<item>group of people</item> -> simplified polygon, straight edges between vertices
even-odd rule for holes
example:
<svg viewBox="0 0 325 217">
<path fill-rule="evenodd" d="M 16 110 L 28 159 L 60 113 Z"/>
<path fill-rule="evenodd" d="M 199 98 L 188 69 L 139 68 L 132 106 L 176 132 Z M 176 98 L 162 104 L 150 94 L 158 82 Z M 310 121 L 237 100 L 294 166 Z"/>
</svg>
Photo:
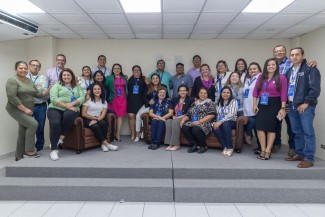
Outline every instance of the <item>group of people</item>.
<svg viewBox="0 0 325 217">
<path fill-rule="evenodd" d="M 244 59 L 240 58 L 236 62 L 234 71 L 231 73 L 225 60 L 220 60 L 216 65 L 217 75 L 213 78 L 209 64 L 203 64 L 200 55 L 193 56 L 193 67 L 185 75 L 183 63 L 176 63 L 176 75 L 172 76 L 165 68 L 165 60 L 158 60 L 156 69 L 147 77 L 142 74 L 141 66 L 133 65 L 131 77 L 124 75 L 121 64 L 113 64 L 111 72 L 106 66 L 106 58 L 103 54 L 98 57 L 98 66 L 92 69 L 88 66 L 83 66 L 81 77 L 76 77 L 72 70 L 65 68 L 66 57 L 60 53 L 56 58 L 57 66 L 48 70 L 45 75 L 38 75 L 41 65 L 39 61 L 33 59 L 29 64 L 29 72 L 27 63 L 20 61 L 15 65 L 17 75 L 7 80 L 6 86 L 8 101 L 6 110 L 19 124 L 19 133 L 17 141 L 16 161 L 24 156 L 38 157 L 37 151 L 43 150 L 44 142 L 44 125 L 47 111 L 50 126 L 51 160 L 58 160 L 58 149 L 64 142 L 65 135 L 69 132 L 75 118 L 81 115 L 84 119 L 84 125 L 92 129 L 96 137 L 101 143 L 102 151 L 117 150 L 117 146 L 111 144 L 106 140 L 107 124 L 104 119 L 107 112 L 114 112 L 117 119 L 115 141 L 121 141 L 120 133 L 124 116 L 128 115 L 132 141 L 137 142 L 141 139 L 142 122 L 141 115 L 148 112 L 151 119 L 151 143 L 148 148 L 156 151 L 162 144 L 168 144 L 166 150 L 175 151 L 180 148 L 180 134 L 182 130 L 191 145 L 187 152 L 204 153 L 207 149 L 205 139 L 212 132 L 223 146 L 222 156 L 231 157 L 234 150 L 232 142 L 232 129 L 236 128 L 237 117 L 244 117 L 248 119 L 245 131 L 246 144 L 252 144 L 253 131 L 257 137 L 258 148 L 254 149 L 260 160 L 270 160 L 272 151 L 278 150 L 277 145 L 281 145 L 281 124 L 283 119 L 287 121 L 290 149 L 287 161 L 301 161 L 297 166 L 304 169 L 313 165 L 316 146 L 313 124 L 317 99 L 320 94 L 320 74 L 315 61 L 307 62 L 304 58 L 304 50 L 300 47 L 290 49 L 290 59 L 286 55 L 286 47 L 278 44 L 273 51 L 274 58 L 267 59 L 262 70 L 258 63 L 253 62 L 248 65 Z"/>
</svg>

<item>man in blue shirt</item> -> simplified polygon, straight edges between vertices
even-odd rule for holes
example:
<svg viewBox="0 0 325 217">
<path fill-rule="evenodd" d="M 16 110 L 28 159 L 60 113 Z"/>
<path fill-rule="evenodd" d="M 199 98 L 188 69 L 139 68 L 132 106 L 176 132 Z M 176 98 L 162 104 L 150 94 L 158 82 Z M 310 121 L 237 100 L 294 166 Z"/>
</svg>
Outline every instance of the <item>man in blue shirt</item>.
<svg viewBox="0 0 325 217">
<path fill-rule="evenodd" d="M 149 78 L 151 78 L 152 74 L 156 73 L 157 74 L 159 75 L 160 79 L 162 84 L 166 85 L 169 97 L 170 96 L 171 96 L 170 90 L 170 86 L 171 78 L 172 77 L 169 72 L 165 70 L 165 61 L 161 59 L 157 61 L 157 69 L 154 71 L 150 73 Z"/>
<path fill-rule="evenodd" d="M 178 95 L 178 91 L 177 91 L 179 86 L 183 84 L 189 87 L 189 97 L 191 94 L 191 89 L 193 85 L 193 83 L 191 78 L 189 75 L 185 75 L 184 72 L 184 64 L 182 63 L 177 63 L 176 66 L 176 75 L 171 78 L 171 88 L 173 89 L 173 93 L 172 97 L 177 97 Z"/>
</svg>

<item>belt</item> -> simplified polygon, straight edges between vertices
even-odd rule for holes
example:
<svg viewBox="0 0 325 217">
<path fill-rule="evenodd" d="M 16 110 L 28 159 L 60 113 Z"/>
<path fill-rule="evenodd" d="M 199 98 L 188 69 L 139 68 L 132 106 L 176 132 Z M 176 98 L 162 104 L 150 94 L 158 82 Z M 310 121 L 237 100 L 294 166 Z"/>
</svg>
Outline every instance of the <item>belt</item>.
<svg viewBox="0 0 325 217">
<path fill-rule="evenodd" d="M 47 102 L 42 102 L 44 103 L 37 103 L 33 105 L 36 106 L 47 104 L 45 103 Z"/>
</svg>

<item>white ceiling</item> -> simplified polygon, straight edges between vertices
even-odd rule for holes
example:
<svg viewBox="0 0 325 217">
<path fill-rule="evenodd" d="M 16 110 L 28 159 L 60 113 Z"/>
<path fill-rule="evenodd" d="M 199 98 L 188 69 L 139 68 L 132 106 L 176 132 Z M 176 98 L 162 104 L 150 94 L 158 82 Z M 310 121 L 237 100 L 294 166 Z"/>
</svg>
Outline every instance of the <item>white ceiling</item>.
<svg viewBox="0 0 325 217">
<path fill-rule="evenodd" d="M 282 38 L 290 38 L 310 32 L 325 25 L 325 0 L 296 0 L 290 5 L 277 14 L 265 13 L 255 13 L 251 14 L 241 13 L 245 6 L 249 4 L 250 0 L 161 0 L 162 8 L 162 13 L 136 14 L 125 14 L 120 4 L 119 0 L 29 0 L 46 12 L 45 14 L 18 14 L 23 17 L 39 25 L 39 31 L 38 36 L 53 36 L 59 38 L 86 39 L 104 39 L 108 38 L 121 39 L 199 39 L 234 38 L 257 39 Z"/>
</svg>

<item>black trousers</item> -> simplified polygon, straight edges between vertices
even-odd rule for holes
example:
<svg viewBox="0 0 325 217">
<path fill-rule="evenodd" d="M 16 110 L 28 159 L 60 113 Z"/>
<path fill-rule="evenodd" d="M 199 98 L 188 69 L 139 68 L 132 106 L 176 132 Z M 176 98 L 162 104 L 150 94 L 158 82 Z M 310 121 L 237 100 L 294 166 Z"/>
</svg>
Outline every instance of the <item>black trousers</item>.
<svg viewBox="0 0 325 217">
<path fill-rule="evenodd" d="M 90 119 L 83 118 L 84 126 L 91 129 L 94 133 L 96 139 L 102 143 L 106 138 L 108 131 L 108 127 L 107 123 L 103 120 L 98 121 L 98 123 L 94 124 L 93 123 L 90 127 L 89 125 L 91 121 Z"/>
<path fill-rule="evenodd" d="M 183 125 L 182 130 L 185 135 L 190 142 L 192 146 L 197 146 L 197 145 L 201 147 L 206 147 L 205 136 L 205 134 L 200 127 L 196 126 L 192 127 L 189 127 L 185 125 Z"/>
<path fill-rule="evenodd" d="M 63 111 L 53 108 L 48 108 L 47 115 L 47 116 L 49 120 L 50 130 L 50 134 L 51 150 L 57 150 L 57 145 L 60 135 L 64 135 L 64 136 L 68 133 L 72 126 L 75 120 L 79 115 L 79 112 L 75 112 L 71 110 L 67 110 Z"/>
</svg>

